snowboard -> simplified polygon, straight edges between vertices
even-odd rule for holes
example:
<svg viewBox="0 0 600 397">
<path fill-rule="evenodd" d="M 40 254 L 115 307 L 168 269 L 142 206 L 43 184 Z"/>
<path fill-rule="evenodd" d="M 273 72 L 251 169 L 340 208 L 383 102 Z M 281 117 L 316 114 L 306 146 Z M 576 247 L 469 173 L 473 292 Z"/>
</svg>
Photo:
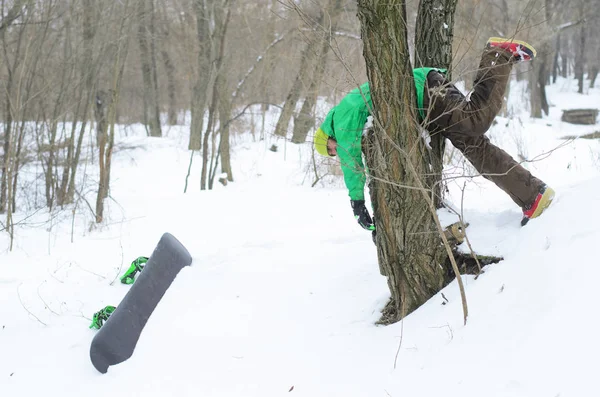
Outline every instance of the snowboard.
<svg viewBox="0 0 600 397">
<path fill-rule="evenodd" d="M 181 269 L 191 264 L 192 259 L 187 249 L 171 234 L 165 232 L 159 241 L 143 270 L 115 310 L 93 338 L 90 349 L 90 359 L 95 368 L 102 373 L 106 373 L 109 367 L 121 363 L 131 357 L 147 321 L 165 293 L 176 277 Z"/>
</svg>

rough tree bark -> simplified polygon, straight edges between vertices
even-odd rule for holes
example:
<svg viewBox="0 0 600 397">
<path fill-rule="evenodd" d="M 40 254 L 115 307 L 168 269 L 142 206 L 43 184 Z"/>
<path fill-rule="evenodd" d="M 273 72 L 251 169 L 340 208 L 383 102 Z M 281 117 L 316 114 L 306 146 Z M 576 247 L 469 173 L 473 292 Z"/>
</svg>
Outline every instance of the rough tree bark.
<svg viewBox="0 0 600 397">
<path fill-rule="evenodd" d="M 447 79 L 451 80 L 452 52 L 454 21 L 454 16 L 457 0 L 421 0 L 419 5 L 416 23 L 415 40 L 415 67 L 432 67 L 448 69 Z M 442 207 L 444 187 L 442 175 L 445 146 L 445 140 L 441 133 L 431 134 L 431 151 L 425 152 L 432 169 L 426 185 L 433 188 L 434 205 L 438 208 Z"/>
<path fill-rule="evenodd" d="M 425 154 L 426 149 L 420 136 L 416 121 L 414 84 L 408 49 L 406 18 L 406 6 L 404 1 L 370 0 L 358 0 L 358 14 L 364 46 L 364 53 L 373 104 L 374 130 L 369 139 L 366 157 L 371 179 L 370 189 L 377 229 L 377 250 L 381 273 L 387 276 L 394 309 L 388 321 L 397 321 L 417 308 L 444 287 L 448 281 L 443 265 L 447 255 L 436 231 L 436 220 L 427 201 L 429 193 L 424 187 L 427 183 L 428 164 Z"/>
</svg>

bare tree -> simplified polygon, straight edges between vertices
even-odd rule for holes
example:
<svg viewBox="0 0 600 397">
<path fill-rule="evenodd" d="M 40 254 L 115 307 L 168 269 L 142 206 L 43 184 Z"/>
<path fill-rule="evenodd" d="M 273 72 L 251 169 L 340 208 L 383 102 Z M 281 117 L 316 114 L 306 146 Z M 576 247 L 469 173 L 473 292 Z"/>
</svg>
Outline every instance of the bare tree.
<svg viewBox="0 0 600 397">
<path fill-rule="evenodd" d="M 138 0 L 138 37 L 141 59 L 141 68 L 143 80 L 143 86 L 144 120 L 145 124 L 149 129 L 149 136 L 158 137 L 162 136 L 160 117 L 158 87 L 156 57 L 155 52 L 156 52 L 155 17 L 154 0 Z"/>
<path fill-rule="evenodd" d="M 329 50 L 332 45 L 333 35 L 337 29 L 338 22 L 342 11 L 342 5 L 340 0 L 329 0 L 327 8 L 328 12 L 328 17 L 324 19 L 325 26 L 317 26 L 321 33 L 319 39 L 321 42 L 321 47 L 317 55 L 318 60 L 315 64 L 309 88 L 307 89 L 306 96 L 300 111 L 294 118 L 293 134 L 291 139 L 293 143 L 301 143 L 305 142 L 309 131 L 314 125 L 315 119 L 313 111 L 325 71 L 327 63 L 327 57 Z"/>
<path fill-rule="evenodd" d="M 322 38 L 316 37 L 312 32 L 318 30 L 323 26 L 328 10 L 318 9 L 318 17 L 313 20 L 305 17 L 305 20 L 310 21 L 310 33 L 307 37 L 307 43 L 301 55 L 299 65 L 298 71 L 293 84 L 287 96 L 281 113 L 275 127 L 275 135 L 284 137 L 287 135 L 288 127 L 296 108 L 296 106 L 304 93 L 311 84 L 311 76 L 320 57 L 322 46 L 321 47 Z M 298 8 L 292 3 L 291 8 Z M 304 10 L 301 15 L 308 15 Z"/>
<path fill-rule="evenodd" d="M 104 218 L 104 199 L 108 197 L 113 149 L 114 145 L 116 112 L 119 101 L 120 90 L 129 47 L 130 31 L 130 13 L 129 0 L 125 0 L 121 7 L 115 7 L 122 17 L 118 20 L 117 33 L 112 50 L 112 64 L 109 83 L 110 89 L 106 92 L 101 92 L 106 99 L 97 101 L 97 110 L 99 107 L 98 133 L 100 134 L 99 145 L 99 183 L 96 204 L 96 222 L 101 223 Z"/>
<path fill-rule="evenodd" d="M 197 59 L 196 82 L 193 88 L 193 93 L 191 109 L 192 117 L 190 131 L 190 139 L 188 147 L 191 150 L 200 150 L 202 139 L 202 133 L 207 100 L 207 93 L 209 85 L 210 73 L 211 44 L 209 26 L 210 21 L 208 7 L 204 0 L 193 0 L 193 4 L 196 20 L 196 30 L 198 49 Z"/>
<path fill-rule="evenodd" d="M 161 40 L 159 41 L 160 51 L 167 80 L 168 105 L 167 116 L 168 125 L 177 125 L 177 107 L 176 98 L 177 94 L 176 77 L 176 66 L 168 50 L 168 43 L 170 36 L 170 29 L 168 25 L 169 22 L 166 15 L 166 11 L 164 11 L 164 2 L 159 2 L 159 5 L 162 6 L 162 11 L 160 15 L 161 21 L 159 25 L 160 35 Z"/>
<path fill-rule="evenodd" d="M 0 32 L 4 30 L 10 26 L 21 14 L 25 5 L 29 0 L 15 0 L 13 4 L 4 17 L 0 19 Z M 4 2 L 3 5 L 4 7 Z"/>
<path fill-rule="evenodd" d="M 582 94 L 584 86 L 584 75 L 586 56 L 585 58 L 586 48 L 586 32 L 587 24 L 582 23 L 579 28 L 579 32 L 575 61 L 575 76 L 578 81 L 578 93 Z M 584 21 L 587 11 L 587 6 L 586 1 L 580 0 L 578 5 L 578 9 L 579 19 Z"/>
<path fill-rule="evenodd" d="M 209 110 L 209 116 L 206 131 L 204 135 L 202 151 L 202 159 L 201 180 L 200 185 L 202 190 L 206 189 L 207 185 L 208 167 L 208 159 L 209 153 L 208 148 L 208 144 L 214 125 L 219 107 L 220 93 L 218 91 L 224 87 L 223 81 L 224 77 L 221 70 L 224 55 L 226 34 L 230 18 L 230 0 L 223 0 L 220 7 L 214 7 L 214 32 L 211 37 L 215 47 L 213 52 L 215 59 L 210 63 L 214 64 L 214 68 L 211 72 L 213 82 L 212 85 L 212 92 Z M 212 156 L 218 155 L 213 151 Z"/>
</svg>

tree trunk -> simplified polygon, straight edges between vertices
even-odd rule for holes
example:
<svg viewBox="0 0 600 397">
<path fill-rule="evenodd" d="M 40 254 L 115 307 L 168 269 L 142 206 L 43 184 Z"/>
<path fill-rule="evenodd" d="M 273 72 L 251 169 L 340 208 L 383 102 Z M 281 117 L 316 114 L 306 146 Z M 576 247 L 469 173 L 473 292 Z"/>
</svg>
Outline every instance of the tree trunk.
<svg viewBox="0 0 600 397">
<path fill-rule="evenodd" d="M 144 87 L 143 91 L 144 115 L 143 120 L 149 131 L 149 135 L 153 137 L 158 137 L 162 136 L 160 121 L 160 114 L 158 102 L 158 93 L 155 50 L 154 19 L 154 0 L 138 0 L 138 38 L 140 50 L 141 66 Z"/>
<path fill-rule="evenodd" d="M 322 41 L 311 39 L 307 44 L 301 56 L 300 65 L 296 78 L 288 94 L 275 128 L 275 135 L 286 137 L 289 124 L 295 111 L 298 102 L 305 91 L 307 86 L 310 86 L 310 80 L 309 78 L 315 69 L 316 63 L 320 62 L 318 58 L 320 49 L 319 45 Z M 325 17 L 325 13 L 322 9 L 315 26 L 322 26 Z"/>
<path fill-rule="evenodd" d="M 103 219 L 103 212 L 104 208 L 103 203 L 105 192 L 109 189 L 106 185 L 106 177 L 107 173 L 106 164 L 106 149 L 108 138 L 108 109 L 110 105 L 109 101 L 113 98 L 110 93 L 103 91 L 99 91 L 96 97 L 96 102 L 95 113 L 97 129 L 97 140 L 99 152 L 99 184 L 96 205 L 96 222 L 101 223 Z"/>
<path fill-rule="evenodd" d="M 12 211 L 15 211 L 17 207 L 16 201 L 18 182 L 19 171 L 21 166 L 20 159 L 23 147 L 23 144 L 26 128 L 25 128 L 27 123 L 24 119 L 21 123 L 20 129 L 16 145 L 16 151 L 14 155 L 14 167 L 12 185 L 12 198 L 8 198 L 12 200 Z"/>
<path fill-rule="evenodd" d="M 529 74 L 529 78 L 528 82 L 530 94 L 530 108 L 531 106 L 530 114 L 532 118 L 541 118 L 542 116 L 541 98 L 539 86 L 539 82 L 540 60 L 534 59 L 531 63 L 533 70 Z"/>
<path fill-rule="evenodd" d="M 405 1 L 398 1 L 391 3 L 386 0 L 358 0 L 358 16 L 361 23 L 361 34 L 364 45 L 364 54 L 373 103 L 374 129 L 367 145 L 366 158 L 371 177 L 370 188 L 377 230 L 377 250 L 381 272 L 388 277 L 388 282 L 396 312 L 391 321 L 397 321 L 417 308 L 435 294 L 449 281 L 442 266 L 447 255 L 436 232 L 436 221 L 425 198 L 431 193 L 423 189 L 427 182 L 428 164 L 416 120 L 414 84 L 408 50 Z"/>
<path fill-rule="evenodd" d="M 208 25 L 209 21 L 208 14 L 203 0 L 193 0 L 194 8 L 196 16 L 196 24 L 198 48 L 197 63 L 197 79 L 193 89 L 191 113 L 190 139 L 188 147 L 191 150 L 201 150 L 202 134 L 207 97 L 207 93 L 210 77 L 211 44 Z"/>
<path fill-rule="evenodd" d="M 14 209 L 12 205 L 13 185 L 11 182 L 13 177 L 14 155 L 14 145 L 13 138 L 15 134 L 11 133 L 4 137 L 6 138 L 5 147 L 6 151 L 4 152 L 5 158 L 6 181 L 2 182 L 7 184 L 6 189 L 7 189 L 5 202 L 6 218 L 6 230 L 8 231 L 10 238 L 10 245 L 9 250 L 12 251 L 14 236 L 14 231 L 13 216 Z"/>
<path fill-rule="evenodd" d="M 549 106 L 546 93 L 546 85 L 548 81 L 548 66 L 551 55 L 550 42 L 544 42 L 539 49 L 538 54 L 532 62 L 533 70 L 530 74 L 529 79 L 529 85 L 531 96 L 531 117 L 536 118 L 542 118 L 542 112 L 548 116 L 549 110 Z"/>
<path fill-rule="evenodd" d="M 5 114 L 3 151 L 4 157 L 2 163 L 2 169 L 0 185 L 0 213 L 4 213 L 7 208 L 8 193 L 7 189 L 8 187 L 10 159 L 10 143 L 12 139 L 12 123 L 13 125 L 11 106 L 11 97 L 10 99 L 11 92 L 12 78 L 9 72 L 9 78 L 7 82 L 6 105 Z"/>
<path fill-rule="evenodd" d="M 215 70 L 216 77 L 213 86 L 211 102 L 209 112 L 209 119 L 204 137 L 202 151 L 203 156 L 201 174 L 201 190 L 205 190 L 207 185 L 208 165 L 208 145 L 210 134 L 211 134 L 218 109 L 220 94 L 219 90 L 222 88 L 222 82 L 224 77 L 221 72 L 222 61 L 224 56 L 226 34 L 230 16 L 229 0 L 225 0 L 222 5 L 223 9 L 217 11 L 215 15 L 215 39 L 219 41 L 219 45 L 216 51 Z M 213 152 L 211 155 L 215 156 L 217 154 Z"/>
<path fill-rule="evenodd" d="M 542 53 L 542 57 L 537 78 L 538 78 L 538 88 L 540 92 L 540 99 L 541 109 L 546 116 L 550 115 L 549 114 L 549 105 L 546 90 L 546 86 L 548 82 L 548 69 L 547 69 L 549 57 L 550 54 L 546 52 Z M 546 44 L 543 49 L 548 47 Z"/>
<path fill-rule="evenodd" d="M 97 102 L 103 103 L 104 109 L 98 109 L 103 111 L 100 118 L 103 123 L 101 126 L 102 129 L 101 144 L 99 148 L 99 165 L 100 169 L 98 193 L 96 203 L 96 223 L 102 223 L 104 215 L 104 201 L 108 196 L 110 181 L 111 166 L 114 141 L 116 115 L 122 80 L 129 47 L 129 30 L 130 22 L 127 17 L 127 12 L 129 9 L 129 2 L 125 1 L 123 5 L 123 12 L 118 31 L 118 38 L 115 50 L 113 65 L 111 76 L 111 89 L 105 96 L 106 99 Z M 100 130 L 100 120 L 98 123 Z"/>
<path fill-rule="evenodd" d="M 597 76 L 598 76 L 599 71 L 599 67 L 596 65 L 595 65 L 591 67 L 590 76 L 590 88 L 594 88 Z"/>
<path fill-rule="evenodd" d="M 578 45 L 576 49 L 575 72 L 575 76 L 578 81 L 578 93 L 583 94 L 584 82 L 585 59 L 586 31 L 586 24 L 582 23 L 580 27 L 579 41 Z M 580 17 L 582 20 L 585 16 L 585 4 L 582 2 L 580 6 Z"/>
<path fill-rule="evenodd" d="M 415 42 L 415 67 L 432 67 L 448 69 L 448 79 L 451 80 L 453 34 L 454 24 L 454 16 L 457 0 L 420 0 L 416 23 Z M 441 133 L 431 134 L 431 144 L 432 150 L 426 152 L 427 159 L 433 168 L 427 181 L 427 185 L 433 189 L 434 205 L 439 209 L 443 204 L 443 193 L 445 189 L 442 177 L 444 152 L 445 152 L 445 140 Z"/>
<path fill-rule="evenodd" d="M 68 70 L 66 63 L 70 61 L 69 45 L 63 45 L 63 60 L 65 64 L 61 69 L 60 85 L 59 87 L 58 95 L 54 103 L 54 108 L 50 125 L 48 148 L 48 155 L 46 169 L 46 176 L 45 180 L 46 186 L 46 198 L 47 206 L 50 210 L 52 208 L 57 194 L 55 186 L 58 180 L 58 176 L 54 171 L 57 154 L 56 141 L 59 116 L 64 110 L 63 100 L 66 90 L 66 86 L 68 82 Z M 69 31 L 67 27 L 67 36 Z"/>
<path fill-rule="evenodd" d="M 331 25 L 326 30 L 323 26 L 323 35 L 321 43 L 321 48 L 318 54 L 309 89 L 300 111 L 294 118 L 293 132 L 291 141 L 294 143 L 305 143 L 309 130 L 315 125 L 315 116 L 313 111 L 316 101 L 323 76 L 325 71 L 327 55 L 331 45 L 331 36 L 337 29 L 338 20 L 342 10 L 341 0 L 330 0 L 327 8 Z"/>
<path fill-rule="evenodd" d="M 232 109 L 232 102 L 230 97 L 224 95 L 220 98 L 219 105 L 220 127 L 220 138 L 219 151 L 221 159 L 221 171 L 227 175 L 227 179 L 230 183 L 234 181 L 231 164 L 230 145 L 230 123 L 229 119 Z"/>
<path fill-rule="evenodd" d="M 454 23 L 454 16 L 457 0 L 420 0 L 416 22 L 415 41 L 415 67 L 431 67 L 451 69 L 452 65 L 452 51 Z"/>
<path fill-rule="evenodd" d="M 83 0 L 83 24 L 82 28 L 83 34 L 83 60 L 80 69 L 80 76 L 85 85 L 82 89 L 85 93 L 81 95 L 84 99 L 83 108 L 81 115 L 81 121 L 80 130 L 76 146 L 74 140 L 76 135 L 73 135 L 71 144 L 74 152 L 72 160 L 67 162 L 70 172 L 67 190 L 65 200 L 65 204 L 74 202 L 76 183 L 77 169 L 79 162 L 89 114 L 93 99 L 95 95 L 96 79 L 99 68 L 97 64 L 100 60 L 95 60 L 93 48 L 96 34 L 96 26 L 93 9 L 95 3 L 91 0 Z M 99 54 L 104 54 L 104 47 L 99 50 Z"/>
<path fill-rule="evenodd" d="M 163 43 L 161 51 L 161 54 L 164 64 L 167 81 L 168 104 L 167 117 L 168 124 L 172 126 L 177 124 L 177 113 L 176 94 L 175 71 L 175 66 L 168 52 Z"/>
<path fill-rule="evenodd" d="M 11 235 L 11 250 L 12 248 L 12 210 L 10 203 L 12 195 L 12 170 L 11 168 L 13 160 L 12 143 L 14 139 L 13 125 L 14 119 L 12 104 L 12 89 L 14 82 L 15 74 L 20 58 L 20 53 L 22 40 L 25 28 L 20 26 L 16 46 L 16 51 L 12 65 L 7 55 L 8 51 L 8 45 L 5 34 L 7 29 L 22 15 L 22 10 L 28 0 L 16 0 L 0 20 L 0 39 L 3 44 L 3 55 L 4 59 L 0 62 L 6 62 L 7 68 L 6 84 L 5 93 L 6 103 L 4 119 L 4 130 L 3 157 L 0 163 L 1 170 L 0 179 L 0 213 L 7 212 L 7 223 L 6 227 Z"/>
<path fill-rule="evenodd" d="M 561 40 L 561 35 L 559 32 L 556 37 L 555 44 L 555 49 L 553 57 L 552 72 L 552 83 L 555 84 L 557 80 L 560 67 L 559 64 L 559 55 L 561 50 L 560 46 Z"/>
<path fill-rule="evenodd" d="M 563 42 L 561 46 L 561 56 L 560 54 L 561 62 L 561 67 L 560 71 L 561 77 L 565 78 L 565 80 L 568 76 L 568 49 L 567 51 L 568 43 L 568 39 L 563 36 L 562 40 L 567 40 L 567 45 Z"/>
</svg>

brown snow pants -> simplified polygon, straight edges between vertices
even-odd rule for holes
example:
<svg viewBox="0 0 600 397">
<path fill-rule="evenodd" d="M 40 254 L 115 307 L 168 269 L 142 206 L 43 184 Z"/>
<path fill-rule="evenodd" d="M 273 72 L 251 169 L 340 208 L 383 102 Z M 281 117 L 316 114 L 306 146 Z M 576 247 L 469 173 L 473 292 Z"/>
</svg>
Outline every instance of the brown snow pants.
<svg viewBox="0 0 600 397">
<path fill-rule="evenodd" d="M 474 87 L 469 100 L 439 72 L 431 71 L 428 75 L 424 95 L 424 107 L 427 112 L 427 128 L 431 134 L 442 133 L 473 165 L 480 174 L 493 182 L 510 196 L 514 202 L 522 208 L 526 208 L 532 204 L 544 183 L 516 162 L 509 154 L 492 144 L 485 134 L 502 106 L 503 98 L 513 62 L 509 53 L 500 49 L 485 49 L 474 82 Z"/>
</svg>

